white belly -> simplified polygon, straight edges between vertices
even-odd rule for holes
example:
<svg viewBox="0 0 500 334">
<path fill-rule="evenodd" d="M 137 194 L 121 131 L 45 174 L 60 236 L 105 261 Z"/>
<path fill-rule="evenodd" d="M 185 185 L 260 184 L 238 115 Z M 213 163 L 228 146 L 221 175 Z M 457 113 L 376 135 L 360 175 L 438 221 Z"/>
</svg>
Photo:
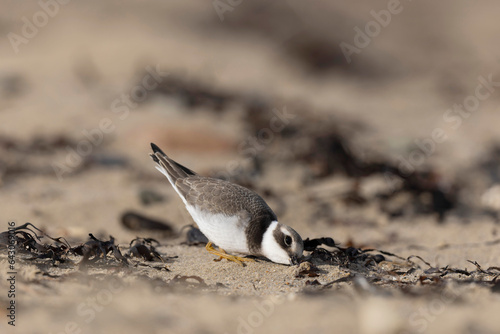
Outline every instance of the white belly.
<svg viewBox="0 0 500 334">
<path fill-rule="evenodd" d="M 187 210 L 191 215 L 193 219 L 197 224 L 201 231 L 208 239 L 221 248 L 229 252 L 235 252 L 247 254 L 249 253 L 245 232 L 248 221 L 242 221 L 238 216 L 230 217 L 223 214 L 212 214 L 207 211 L 200 211 L 190 205 L 186 205 Z"/>
</svg>

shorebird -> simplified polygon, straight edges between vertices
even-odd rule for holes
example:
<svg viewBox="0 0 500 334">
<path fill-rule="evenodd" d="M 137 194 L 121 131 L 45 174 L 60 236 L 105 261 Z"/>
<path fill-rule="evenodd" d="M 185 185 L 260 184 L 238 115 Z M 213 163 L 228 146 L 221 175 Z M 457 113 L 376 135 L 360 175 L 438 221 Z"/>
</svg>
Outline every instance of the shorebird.
<svg viewBox="0 0 500 334">
<path fill-rule="evenodd" d="M 253 261 L 252 259 L 229 254 L 225 252 L 265 257 L 276 263 L 291 265 L 297 264 L 303 253 L 303 241 L 299 234 L 289 226 L 279 223 L 276 215 L 260 195 L 244 187 L 224 180 L 201 176 L 171 159 L 157 146 L 151 142 L 153 153 L 149 154 L 156 163 L 156 169 L 166 176 L 172 186 L 184 203 L 187 210 L 202 232 L 209 240 L 205 248 L 211 253 L 218 256 L 217 262 L 224 258 L 242 265 L 244 261 Z M 215 249 L 213 244 L 217 245 L 219 249 Z"/>
</svg>

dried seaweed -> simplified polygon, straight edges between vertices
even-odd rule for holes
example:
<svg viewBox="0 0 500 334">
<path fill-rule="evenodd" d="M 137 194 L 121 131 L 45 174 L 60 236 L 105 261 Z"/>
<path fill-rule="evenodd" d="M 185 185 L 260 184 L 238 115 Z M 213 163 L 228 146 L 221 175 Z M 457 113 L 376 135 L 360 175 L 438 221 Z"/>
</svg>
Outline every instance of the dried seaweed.
<svg viewBox="0 0 500 334">
<path fill-rule="evenodd" d="M 9 232 L 14 234 L 15 245 L 18 250 L 24 251 L 33 255 L 32 259 L 51 259 L 54 264 L 57 262 L 64 263 L 67 259 L 67 255 L 71 248 L 68 242 L 63 237 L 55 238 L 48 235 L 31 223 L 26 223 L 21 226 L 15 227 L 7 231 L 0 233 L 0 248 L 8 247 L 9 243 Z M 39 241 L 44 237 L 56 242 L 56 245 L 48 244 L 43 244 Z"/>
<path fill-rule="evenodd" d="M 308 238 L 303 241 L 304 243 L 304 250 L 307 251 L 314 251 L 318 246 L 323 245 L 330 247 L 336 247 L 336 245 L 333 239 L 328 237 L 322 237 L 324 238 L 320 238 L 310 239 Z"/>
<path fill-rule="evenodd" d="M 106 241 L 102 241 L 93 236 L 93 234 L 89 233 L 90 240 L 83 244 L 79 246 L 72 249 L 74 253 L 79 255 L 83 255 L 83 259 L 79 264 L 85 266 L 90 263 L 94 263 L 102 257 L 105 261 L 107 258 L 107 254 L 111 252 L 115 258 L 117 260 L 126 265 L 128 265 L 128 261 L 122 254 L 119 248 L 115 244 L 115 239 L 110 235 L 110 240 Z"/>
<path fill-rule="evenodd" d="M 440 289 L 444 287 L 446 282 L 452 281 L 461 284 L 475 283 L 490 287 L 493 292 L 500 291 L 498 280 L 500 276 L 500 267 L 491 266 L 485 269 L 477 262 L 469 260 L 477 269 L 472 271 L 457 268 L 453 268 L 449 266 L 441 267 L 434 266 L 422 257 L 418 255 L 411 255 L 406 258 L 390 252 L 376 249 L 363 249 L 351 247 L 343 248 L 335 245 L 336 250 L 330 251 L 317 246 L 307 258 L 313 263 L 335 265 L 347 272 L 348 276 L 333 281 L 320 286 L 321 289 L 327 289 L 338 283 L 353 281 L 358 290 L 363 293 L 387 293 L 376 288 L 373 284 L 380 285 L 387 285 L 398 288 L 406 294 L 412 294 L 416 292 L 408 290 L 408 286 L 430 286 Z M 307 271 L 302 275 L 296 274 L 296 277 L 307 277 Z M 310 283 L 306 286 L 317 286 Z M 459 278 L 466 275 L 467 279 Z M 421 268 L 422 263 L 426 268 Z"/>
<path fill-rule="evenodd" d="M 490 275 L 496 275 L 500 274 L 500 268 L 498 267 L 488 267 L 486 270 L 481 267 L 480 264 L 476 261 L 466 260 L 470 263 L 476 266 L 478 272 L 483 273 Z"/>
<path fill-rule="evenodd" d="M 147 261 L 153 261 L 157 260 L 158 261 L 165 262 L 161 256 L 156 250 L 155 246 L 153 244 L 159 245 L 159 242 L 154 239 L 150 238 L 135 238 L 130 243 L 130 247 L 129 251 L 127 255 L 130 257 L 135 257 L 142 258 Z"/>
<path fill-rule="evenodd" d="M 448 266 L 442 267 L 436 266 L 419 255 L 412 255 L 405 257 L 386 251 L 372 248 L 358 248 L 353 245 L 349 247 L 341 247 L 330 238 L 307 239 L 304 244 L 310 253 L 302 263 L 294 269 L 294 278 L 304 280 L 305 292 L 318 292 L 329 289 L 340 283 L 350 283 L 360 294 L 386 294 L 394 292 L 385 288 L 398 289 L 403 293 L 412 296 L 430 292 L 437 292 L 446 287 L 449 282 L 460 284 L 476 284 L 486 287 L 494 293 L 500 292 L 500 267 L 491 266 L 486 268 L 476 261 L 468 260 L 476 269 L 471 271 Z M 44 264 L 43 260 L 50 260 L 52 264 L 68 262 L 68 255 L 73 254 L 82 257 L 80 268 L 95 266 L 116 267 L 117 261 L 121 266 L 128 265 L 130 259 L 135 258 L 133 265 L 128 268 L 146 267 L 150 270 L 169 271 L 165 264 L 166 258 L 157 251 L 159 241 L 149 238 L 135 238 L 130 242 L 128 251 L 124 257 L 112 236 L 107 240 L 100 240 L 90 233 L 88 241 L 73 248 L 64 238 L 52 238 L 32 224 L 28 223 L 13 229 L 18 249 L 34 256 L 24 259 L 28 261 L 37 260 L 37 264 Z M 186 276 L 178 274 L 165 285 L 172 289 L 184 289 L 188 290 L 201 288 L 217 289 L 224 285 L 209 286 L 200 276 Z M 345 272 L 345 276 L 326 283 L 320 281 L 325 272 L 320 265 L 333 265 Z M 59 280 L 64 276 L 51 274 L 42 266 L 39 274 L 49 278 Z M 0 247 L 6 247 L 8 239 L 7 231 L 0 234 Z M 53 243 L 46 244 L 41 242 L 44 237 Z M 324 245 L 335 249 L 329 250 L 319 246 Z M 421 287 L 418 291 L 409 287 Z M 159 265 L 151 261 L 159 261 Z M 193 231 L 198 230 L 190 226 Z"/>
</svg>

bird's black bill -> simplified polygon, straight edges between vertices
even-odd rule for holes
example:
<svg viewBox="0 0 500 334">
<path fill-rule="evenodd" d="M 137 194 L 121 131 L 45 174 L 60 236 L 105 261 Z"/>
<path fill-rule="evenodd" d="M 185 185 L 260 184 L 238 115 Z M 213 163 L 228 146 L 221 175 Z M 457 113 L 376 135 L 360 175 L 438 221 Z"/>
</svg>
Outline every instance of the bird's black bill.
<svg viewBox="0 0 500 334">
<path fill-rule="evenodd" d="M 298 265 L 299 263 L 299 262 L 296 256 L 292 256 L 290 259 L 290 264 L 293 265 Z"/>
</svg>

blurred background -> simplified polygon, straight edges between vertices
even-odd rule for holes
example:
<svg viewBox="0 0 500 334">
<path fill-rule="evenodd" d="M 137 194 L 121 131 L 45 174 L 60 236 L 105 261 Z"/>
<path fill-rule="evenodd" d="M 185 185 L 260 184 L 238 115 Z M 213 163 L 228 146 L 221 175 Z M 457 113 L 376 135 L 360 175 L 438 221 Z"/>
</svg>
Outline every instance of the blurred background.
<svg viewBox="0 0 500 334">
<path fill-rule="evenodd" d="M 131 211 L 164 220 L 176 230 L 192 222 L 166 180 L 156 171 L 148 154 L 153 141 L 174 159 L 201 174 L 229 179 L 260 192 L 284 223 L 291 225 L 305 237 L 331 236 L 344 245 L 381 247 L 409 256 L 413 245 L 427 246 L 421 253 L 441 263 L 474 269 L 462 252 L 484 264 L 494 265 L 500 251 L 489 248 L 449 249 L 437 256 L 431 247 L 466 241 L 479 242 L 496 238 L 500 205 L 500 139 L 498 106 L 500 94 L 498 2 L 375 0 L 352 3 L 337 1 L 119 1 L 1 1 L 0 21 L 0 220 L 31 223 L 72 240 L 85 240 L 89 232 L 116 237 L 119 243 L 126 243 L 138 233 L 123 226 L 122 215 Z"/>
<path fill-rule="evenodd" d="M 148 156 L 150 142 L 155 142 L 175 159 L 206 175 L 229 178 L 254 188 L 266 188 L 297 193 L 304 185 L 347 176 L 349 186 L 365 188 L 364 176 L 380 176 L 391 193 L 400 186 L 401 177 L 421 177 L 413 172 L 425 172 L 424 178 L 469 206 L 479 206 L 481 195 L 499 179 L 495 163 L 498 158 L 498 104 L 496 3 L 492 1 L 476 5 L 464 0 L 434 4 L 423 2 L 370 1 L 354 5 L 320 1 L 303 4 L 299 1 L 272 3 L 256 1 L 235 3 L 191 1 L 179 3 L 149 2 L 145 3 L 104 1 L 95 3 L 6 1 L 1 19 L 2 38 L 0 80 L 0 165 L 3 203 L 2 218 L 29 222 L 35 213 L 43 225 L 66 226 L 73 220 L 77 226 L 87 216 L 99 227 L 109 224 L 125 206 L 137 206 L 135 195 L 149 178 L 160 180 Z M 85 209 L 90 203 L 95 208 L 104 207 L 95 218 Z M 166 214 L 158 206 L 151 209 L 157 214 Z M 110 202 L 119 206 L 108 211 Z M 466 185 L 467 193 L 458 191 Z"/>
</svg>

